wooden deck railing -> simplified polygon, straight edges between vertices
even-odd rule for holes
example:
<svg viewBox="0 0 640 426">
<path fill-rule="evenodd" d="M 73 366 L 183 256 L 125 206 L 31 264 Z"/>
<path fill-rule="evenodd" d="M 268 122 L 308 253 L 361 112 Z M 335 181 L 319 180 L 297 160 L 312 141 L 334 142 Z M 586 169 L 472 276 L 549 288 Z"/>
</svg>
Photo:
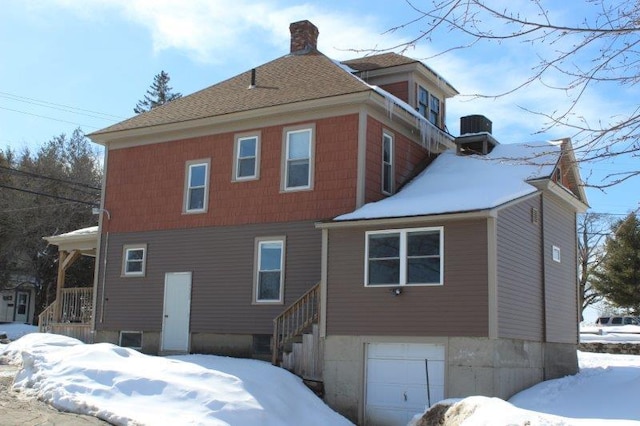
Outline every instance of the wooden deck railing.
<svg viewBox="0 0 640 426">
<path fill-rule="evenodd" d="M 50 326 L 54 321 L 55 314 L 57 305 L 57 301 L 55 301 L 52 303 L 40 313 L 38 321 L 39 332 L 50 332 Z"/>
<path fill-rule="evenodd" d="M 318 283 L 311 288 L 277 317 L 274 320 L 272 363 L 277 364 L 285 345 L 296 337 L 300 335 L 314 323 L 319 321 L 320 291 L 320 284 Z"/>
<path fill-rule="evenodd" d="M 93 288 L 89 287 L 82 288 L 70 288 L 62 290 L 62 298 L 61 317 L 59 322 L 64 323 L 90 323 L 91 321 L 93 309 Z"/>
<path fill-rule="evenodd" d="M 93 289 L 89 287 L 87 288 L 71 288 L 63 289 L 61 302 L 57 300 L 48 306 L 39 316 L 39 330 L 46 333 L 52 324 L 67 324 L 71 323 L 80 324 L 90 324 L 93 313 Z M 58 303 L 62 303 L 61 304 L 58 311 Z M 56 318 L 57 314 L 59 311 L 59 318 Z"/>
<path fill-rule="evenodd" d="M 61 306 L 58 305 L 58 299 L 48 306 L 39 316 L 39 320 L 38 324 L 40 332 L 60 334 L 75 338 L 87 343 L 92 343 L 93 337 L 91 330 L 91 321 L 93 314 L 93 290 L 90 286 L 89 288 L 67 288 L 62 290 L 61 297 Z"/>
</svg>

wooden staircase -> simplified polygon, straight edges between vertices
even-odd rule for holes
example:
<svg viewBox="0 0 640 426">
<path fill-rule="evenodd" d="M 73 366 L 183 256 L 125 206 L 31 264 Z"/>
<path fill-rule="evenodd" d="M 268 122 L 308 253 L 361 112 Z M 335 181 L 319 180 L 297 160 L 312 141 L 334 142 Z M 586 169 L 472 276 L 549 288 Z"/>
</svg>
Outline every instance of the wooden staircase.
<svg viewBox="0 0 640 426">
<path fill-rule="evenodd" d="M 278 316 L 274 320 L 272 364 L 280 366 L 303 378 L 307 384 L 314 383 L 322 383 L 322 365 L 323 343 L 319 335 L 319 327 L 320 289 L 319 282 L 309 290 Z"/>
</svg>

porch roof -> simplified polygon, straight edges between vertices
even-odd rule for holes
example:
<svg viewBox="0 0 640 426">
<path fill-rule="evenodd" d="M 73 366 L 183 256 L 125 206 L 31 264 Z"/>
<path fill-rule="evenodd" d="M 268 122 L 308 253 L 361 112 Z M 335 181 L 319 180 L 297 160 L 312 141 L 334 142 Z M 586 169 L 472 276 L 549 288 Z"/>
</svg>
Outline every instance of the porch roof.
<svg viewBox="0 0 640 426">
<path fill-rule="evenodd" d="M 50 244 L 58 246 L 59 251 L 64 251 L 68 252 L 77 251 L 84 255 L 95 256 L 98 240 L 99 227 L 96 226 L 89 227 L 80 229 L 66 233 L 52 236 L 42 237 Z"/>
</svg>

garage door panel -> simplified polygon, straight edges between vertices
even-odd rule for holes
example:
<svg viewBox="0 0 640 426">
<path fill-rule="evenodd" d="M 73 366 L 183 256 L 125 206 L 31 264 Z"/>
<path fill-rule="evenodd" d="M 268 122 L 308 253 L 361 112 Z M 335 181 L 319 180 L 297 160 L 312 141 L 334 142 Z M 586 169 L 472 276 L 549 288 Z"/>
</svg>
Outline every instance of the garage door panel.
<svg viewBox="0 0 640 426">
<path fill-rule="evenodd" d="M 367 425 L 404 425 L 416 414 L 424 411 L 430 400 L 432 404 L 444 398 L 444 372 L 445 366 L 443 345 L 426 344 L 378 343 L 367 345 L 367 359 L 365 417 Z M 426 372 L 427 364 L 429 373 L 429 391 L 427 391 L 427 376 Z"/>
<path fill-rule="evenodd" d="M 442 346 L 429 344 L 405 344 L 405 350 L 406 354 L 405 358 L 410 359 L 422 359 L 426 358 L 436 360 L 444 361 L 444 352 Z"/>
<path fill-rule="evenodd" d="M 374 359 L 370 359 L 367 372 L 368 380 L 387 383 L 405 383 L 407 379 L 406 371 L 406 367 L 403 360 Z"/>
<path fill-rule="evenodd" d="M 405 386 L 401 384 L 391 385 L 380 383 L 373 385 L 367 393 L 367 404 L 373 405 L 379 407 L 385 407 L 390 408 L 402 406 L 404 403 Z"/>
<path fill-rule="evenodd" d="M 400 344 L 390 343 L 379 343 L 374 345 L 369 345 L 368 350 L 368 355 L 370 359 L 373 358 L 404 359 L 404 353 L 398 349 L 405 345 Z"/>
<path fill-rule="evenodd" d="M 381 409 L 373 407 L 367 412 L 367 417 L 365 421 L 368 426 L 383 426 L 406 425 L 411 418 L 407 419 L 405 410 Z"/>
</svg>

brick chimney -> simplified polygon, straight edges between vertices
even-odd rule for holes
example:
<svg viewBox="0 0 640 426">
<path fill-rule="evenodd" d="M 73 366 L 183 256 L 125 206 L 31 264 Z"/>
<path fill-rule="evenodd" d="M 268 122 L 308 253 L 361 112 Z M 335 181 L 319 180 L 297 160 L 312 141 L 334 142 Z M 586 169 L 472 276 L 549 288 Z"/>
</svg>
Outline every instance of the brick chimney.
<svg viewBox="0 0 640 426">
<path fill-rule="evenodd" d="M 317 40 L 319 32 L 317 27 L 308 20 L 306 20 L 295 22 L 290 24 L 291 41 L 290 44 L 290 53 L 306 53 L 310 51 L 317 51 Z"/>
</svg>

